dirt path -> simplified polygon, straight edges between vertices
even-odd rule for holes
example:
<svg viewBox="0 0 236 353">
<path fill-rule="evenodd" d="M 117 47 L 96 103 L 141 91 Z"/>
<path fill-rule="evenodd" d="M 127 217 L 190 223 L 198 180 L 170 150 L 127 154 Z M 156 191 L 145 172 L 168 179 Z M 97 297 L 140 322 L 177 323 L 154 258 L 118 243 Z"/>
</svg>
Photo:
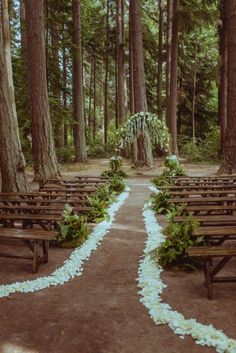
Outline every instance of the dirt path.
<svg viewBox="0 0 236 353">
<path fill-rule="evenodd" d="M 139 301 L 138 290 L 136 284 L 138 261 L 143 252 L 144 243 L 146 236 L 142 219 L 142 207 L 149 194 L 147 179 L 134 179 L 129 181 L 132 187 L 131 195 L 117 214 L 115 223 L 103 242 L 87 263 L 82 276 L 67 283 L 63 286 L 45 290 L 31 294 L 15 294 L 8 298 L 0 299 L 1 324 L 0 329 L 0 353 L 158 353 L 187 353 L 216 352 L 212 349 L 200 347 L 194 344 L 190 338 L 182 339 L 176 336 L 165 326 L 156 327 L 145 309 Z"/>
</svg>

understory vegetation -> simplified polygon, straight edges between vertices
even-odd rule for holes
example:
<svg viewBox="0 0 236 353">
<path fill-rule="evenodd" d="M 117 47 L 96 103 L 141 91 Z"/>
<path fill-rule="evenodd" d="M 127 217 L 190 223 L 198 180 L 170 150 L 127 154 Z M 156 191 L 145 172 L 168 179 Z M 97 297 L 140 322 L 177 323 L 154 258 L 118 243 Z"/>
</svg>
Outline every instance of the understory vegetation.
<svg viewBox="0 0 236 353">
<path fill-rule="evenodd" d="M 170 178 L 173 177 L 178 176 L 182 176 L 186 175 L 185 171 L 179 163 L 179 162 L 176 156 L 173 155 L 165 158 L 165 164 L 164 162 L 165 167 L 162 173 L 156 177 L 153 181 L 154 185 L 158 187 L 159 186 L 168 186 L 170 182 Z"/>
<path fill-rule="evenodd" d="M 98 188 L 94 195 L 90 197 L 88 197 L 89 205 L 91 209 L 86 216 L 84 215 L 79 215 L 75 213 L 72 206 L 66 205 L 63 213 L 64 219 L 60 225 L 60 230 L 59 245 L 62 247 L 72 248 L 80 246 L 87 238 L 89 234 L 89 228 L 88 223 L 97 223 L 109 218 L 108 212 L 108 208 L 115 200 L 118 195 L 125 190 L 125 184 L 122 178 L 118 176 L 114 176 L 109 179 L 108 183 Z"/>
</svg>

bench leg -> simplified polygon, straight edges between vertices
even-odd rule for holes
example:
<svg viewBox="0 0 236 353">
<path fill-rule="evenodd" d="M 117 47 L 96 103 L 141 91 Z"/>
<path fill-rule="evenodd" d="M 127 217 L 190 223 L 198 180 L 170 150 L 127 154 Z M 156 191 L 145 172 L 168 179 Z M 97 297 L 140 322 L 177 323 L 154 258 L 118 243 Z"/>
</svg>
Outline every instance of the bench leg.
<svg viewBox="0 0 236 353">
<path fill-rule="evenodd" d="M 43 247 L 43 253 L 44 263 L 47 263 L 48 261 L 48 255 L 49 241 L 43 241 L 42 245 Z"/>
<path fill-rule="evenodd" d="M 208 299 L 212 299 L 212 294 L 213 296 L 212 289 L 212 273 L 211 275 L 212 269 L 212 259 L 207 259 L 205 265 L 205 282 L 207 289 L 207 293 Z"/>
<path fill-rule="evenodd" d="M 38 265 L 39 253 L 39 243 L 38 241 L 34 241 L 33 248 L 33 268 L 32 273 L 36 273 L 38 269 Z"/>
</svg>

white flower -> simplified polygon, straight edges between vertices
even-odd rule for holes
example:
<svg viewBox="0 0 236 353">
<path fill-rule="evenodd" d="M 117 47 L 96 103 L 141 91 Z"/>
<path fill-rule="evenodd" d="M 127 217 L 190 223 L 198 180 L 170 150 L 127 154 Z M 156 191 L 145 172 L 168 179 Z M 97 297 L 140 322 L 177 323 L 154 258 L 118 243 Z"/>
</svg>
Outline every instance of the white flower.
<svg viewBox="0 0 236 353">
<path fill-rule="evenodd" d="M 116 213 L 121 206 L 127 198 L 129 194 L 130 188 L 126 188 L 126 191 L 120 194 L 116 201 L 109 207 L 108 211 L 109 217 L 109 221 L 105 220 L 96 225 L 96 226 L 82 246 L 74 250 L 68 259 L 64 263 L 61 267 L 56 270 L 49 276 L 41 277 L 31 280 L 20 282 L 16 282 L 12 284 L 0 285 L 0 297 L 6 297 L 13 293 L 18 292 L 24 293 L 33 292 L 47 288 L 53 286 L 61 285 L 73 278 L 82 274 L 83 270 L 83 265 L 85 261 L 89 258 L 92 252 L 96 249 L 103 239 L 108 232 L 114 220 Z"/>
<path fill-rule="evenodd" d="M 145 256 L 139 263 L 138 276 L 138 286 L 140 289 L 139 293 L 141 296 L 140 302 L 148 309 L 150 316 L 157 325 L 166 324 L 177 334 L 182 338 L 186 335 L 190 335 L 196 342 L 198 344 L 202 346 L 210 346 L 215 347 L 217 353 L 236 353 L 236 340 L 230 339 L 221 331 L 216 329 L 211 325 L 204 325 L 199 323 L 194 319 L 185 319 L 183 315 L 171 309 L 171 307 L 167 304 L 162 302 L 161 293 L 166 286 L 162 281 L 160 275 L 163 270 L 149 255 L 152 250 L 160 246 L 164 239 L 161 228 L 157 222 L 153 211 L 146 204 L 143 209 L 143 216 L 148 236 L 144 252 Z"/>
</svg>

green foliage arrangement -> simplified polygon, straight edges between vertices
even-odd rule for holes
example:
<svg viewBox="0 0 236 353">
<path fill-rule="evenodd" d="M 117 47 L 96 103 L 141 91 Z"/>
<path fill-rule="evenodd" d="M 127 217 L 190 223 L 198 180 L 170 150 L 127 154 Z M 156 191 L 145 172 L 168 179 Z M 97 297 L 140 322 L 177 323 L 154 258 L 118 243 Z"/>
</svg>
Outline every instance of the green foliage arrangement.
<svg viewBox="0 0 236 353">
<path fill-rule="evenodd" d="M 123 161 L 122 157 L 118 156 L 115 156 L 111 157 L 109 164 L 110 169 L 102 173 L 102 176 L 106 176 L 112 178 L 116 176 L 122 178 L 126 177 L 127 176 L 124 170 L 122 169 L 123 165 Z"/>
<path fill-rule="evenodd" d="M 153 146 L 159 146 L 164 150 L 168 151 L 169 143 L 170 138 L 168 128 L 164 119 L 160 119 L 154 114 L 146 112 L 139 112 L 134 115 L 128 119 L 125 126 L 121 129 L 120 134 L 126 144 L 129 145 L 133 142 L 135 138 L 139 137 L 140 135 L 144 135 L 148 134 L 150 136 L 151 142 Z"/>
<path fill-rule="evenodd" d="M 107 201 L 105 201 L 98 198 L 100 197 L 95 196 L 93 197 L 88 198 L 89 200 L 90 205 L 92 208 L 87 217 L 88 222 L 95 223 L 102 221 L 108 217 L 107 208 L 108 204 Z"/>
<path fill-rule="evenodd" d="M 68 205 L 65 205 L 65 208 L 63 213 L 64 217 L 64 219 L 60 224 L 60 233 L 59 240 L 58 240 L 61 247 L 72 248 L 80 246 L 87 238 L 89 233 L 89 229 L 87 225 L 87 219 L 85 216 L 81 216 L 77 214 L 75 214 L 72 207 Z"/>
<path fill-rule="evenodd" d="M 125 190 L 125 184 L 123 180 L 118 176 L 114 176 L 111 180 L 110 178 L 109 185 L 109 190 L 112 195 L 112 193 L 119 194 Z"/>
<path fill-rule="evenodd" d="M 161 214 L 165 214 L 174 207 L 173 206 L 170 202 L 169 199 L 169 197 L 170 199 L 168 190 L 163 190 L 157 194 L 153 194 L 151 197 L 151 207 L 156 213 Z"/>
<path fill-rule="evenodd" d="M 95 191 L 94 197 L 99 199 L 100 201 L 104 201 L 107 205 L 108 206 L 112 201 L 113 203 L 114 198 L 110 191 L 108 184 L 103 186 L 99 187 L 96 192 Z"/>
<path fill-rule="evenodd" d="M 170 156 L 166 157 L 165 162 L 165 167 L 162 173 L 153 180 L 153 182 L 157 187 L 160 186 L 168 186 L 170 182 L 170 178 L 174 176 L 182 176 L 186 175 L 185 171 L 179 163 L 179 162 L 176 156 L 172 155 L 174 156 Z"/>
<path fill-rule="evenodd" d="M 152 253 L 154 259 L 164 268 L 169 268 L 174 266 L 183 267 L 191 267 L 194 261 L 188 257 L 186 252 L 188 247 L 191 246 L 202 245 L 203 241 L 203 237 L 194 237 L 192 234 L 195 229 L 199 226 L 199 222 L 192 219 L 190 215 L 189 218 L 184 222 L 178 223 L 170 221 L 166 228 L 165 228 L 163 232 L 165 236 L 165 240 L 159 248 L 155 249 Z"/>
</svg>

